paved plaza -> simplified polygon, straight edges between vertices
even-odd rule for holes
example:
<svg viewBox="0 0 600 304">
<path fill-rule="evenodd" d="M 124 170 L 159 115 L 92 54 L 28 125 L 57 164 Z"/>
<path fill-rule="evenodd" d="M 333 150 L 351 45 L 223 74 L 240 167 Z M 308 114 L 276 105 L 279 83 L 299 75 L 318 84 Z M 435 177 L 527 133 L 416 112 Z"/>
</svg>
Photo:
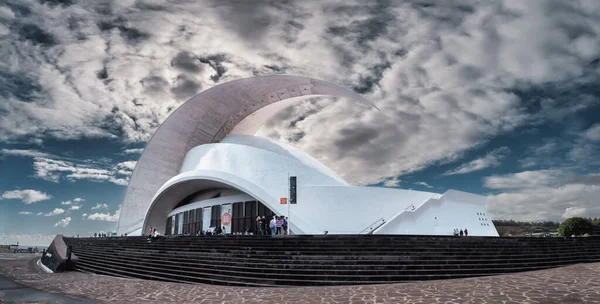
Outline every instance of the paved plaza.
<svg viewBox="0 0 600 304">
<path fill-rule="evenodd" d="M 94 303 L 294 303 L 479 303 L 600 303 L 600 263 L 575 265 L 561 268 L 501 276 L 398 284 L 359 286 L 327 287 L 265 288 L 230 287 L 206 285 L 193 285 L 131 279 L 122 279 L 113 277 L 75 272 L 48 274 L 40 270 L 36 264 L 37 258 L 31 257 L 16 259 L 0 259 L 0 273 L 11 279 L 35 289 L 36 292 L 47 292 L 59 297 L 40 302 L 24 300 L 28 303 L 63 303 L 66 296 L 74 303 L 88 302 Z M 0 289 L 0 302 L 20 302 L 9 296 L 6 289 Z"/>
</svg>

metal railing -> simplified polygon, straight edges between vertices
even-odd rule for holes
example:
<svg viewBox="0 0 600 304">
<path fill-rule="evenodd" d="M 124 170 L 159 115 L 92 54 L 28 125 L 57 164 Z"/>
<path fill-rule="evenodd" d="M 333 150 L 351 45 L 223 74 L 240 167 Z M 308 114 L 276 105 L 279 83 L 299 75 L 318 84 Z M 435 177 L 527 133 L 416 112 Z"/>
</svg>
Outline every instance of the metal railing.
<svg viewBox="0 0 600 304">
<path fill-rule="evenodd" d="M 360 232 L 358 233 L 361 234 L 371 234 L 378 228 L 385 223 L 385 222 L 384 218 L 380 218 L 373 223 L 368 226 Z"/>
</svg>

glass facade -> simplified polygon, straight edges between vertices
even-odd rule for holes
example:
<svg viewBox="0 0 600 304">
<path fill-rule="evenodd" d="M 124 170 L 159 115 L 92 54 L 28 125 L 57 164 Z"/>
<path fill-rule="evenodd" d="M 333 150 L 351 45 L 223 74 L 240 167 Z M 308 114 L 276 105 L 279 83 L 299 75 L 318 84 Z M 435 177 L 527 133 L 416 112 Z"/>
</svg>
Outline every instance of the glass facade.
<svg viewBox="0 0 600 304">
<path fill-rule="evenodd" d="M 256 216 L 265 216 L 267 219 L 276 214 L 260 202 L 256 201 L 245 201 L 212 206 L 194 209 L 176 214 L 167 218 L 167 235 L 180 234 L 190 234 L 195 235 L 211 227 L 217 227 L 221 225 L 221 208 L 231 208 L 231 224 L 229 229 L 227 229 L 227 233 L 243 233 L 248 230 L 256 234 L 257 229 L 256 224 Z"/>
</svg>

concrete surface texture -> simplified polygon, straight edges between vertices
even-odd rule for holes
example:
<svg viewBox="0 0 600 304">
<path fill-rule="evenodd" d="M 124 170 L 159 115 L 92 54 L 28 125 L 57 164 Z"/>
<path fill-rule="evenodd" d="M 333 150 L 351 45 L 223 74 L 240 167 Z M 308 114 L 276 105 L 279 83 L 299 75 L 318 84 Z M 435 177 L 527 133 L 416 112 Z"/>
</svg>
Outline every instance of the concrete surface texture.
<svg viewBox="0 0 600 304">
<path fill-rule="evenodd" d="M 33 268 L 36 259 L 0 260 L 0 272 L 11 279 L 41 290 L 58 294 L 75 299 L 86 299 L 95 303 L 288 303 L 292 304 L 313 303 L 487 303 L 551 304 L 570 303 L 600 303 L 600 263 L 575 265 L 561 268 L 499 276 L 464 279 L 380 285 L 319 287 L 285 288 L 248 288 L 168 283 L 133 279 L 125 279 L 75 272 L 69 272 L 58 274 L 47 274 Z M 6 294 L 0 294 L 0 301 L 7 301 Z"/>
</svg>

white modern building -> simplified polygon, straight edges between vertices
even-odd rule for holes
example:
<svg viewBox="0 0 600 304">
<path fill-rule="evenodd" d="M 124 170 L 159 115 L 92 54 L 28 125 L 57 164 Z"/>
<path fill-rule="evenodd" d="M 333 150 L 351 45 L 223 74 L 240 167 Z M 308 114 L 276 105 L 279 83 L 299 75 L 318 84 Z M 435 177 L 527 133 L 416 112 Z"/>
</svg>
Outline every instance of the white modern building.
<svg viewBox="0 0 600 304">
<path fill-rule="evenodd" d="M 452 235 L 455 229 L 468 229 L 469 235 L 499 236 L 486 210 L 486 197 L 452 190 L 442 194 L 382 187 L 358 187 L 349 185 L 334 172 L 312 157 L 297 149 L 253 135 L 275 113 L 306 96 L 325 95 L 352 98 L 360 103 L 356 106 L 374 107 L 370 102 L 353 92 L 323 81 L 302 77 L 278 75 L 243 79 L 222 84 L 200 93 L 176 109 L 159 128 L 148 143 L 137 164 L 130 181 L 121 211 L 117 234 L 140 235 L 153 227 L 163 234 L 195 233 L 213 226 L 226 227 L 226 232 L 256 231 L 256 216 L 289 216 L 290 230 L 295 234 L 397 234 Z M 281 204 L 281 199 L 289 196 L 289 176 L 297 177 L 297 204 Z"/>
</svg>

